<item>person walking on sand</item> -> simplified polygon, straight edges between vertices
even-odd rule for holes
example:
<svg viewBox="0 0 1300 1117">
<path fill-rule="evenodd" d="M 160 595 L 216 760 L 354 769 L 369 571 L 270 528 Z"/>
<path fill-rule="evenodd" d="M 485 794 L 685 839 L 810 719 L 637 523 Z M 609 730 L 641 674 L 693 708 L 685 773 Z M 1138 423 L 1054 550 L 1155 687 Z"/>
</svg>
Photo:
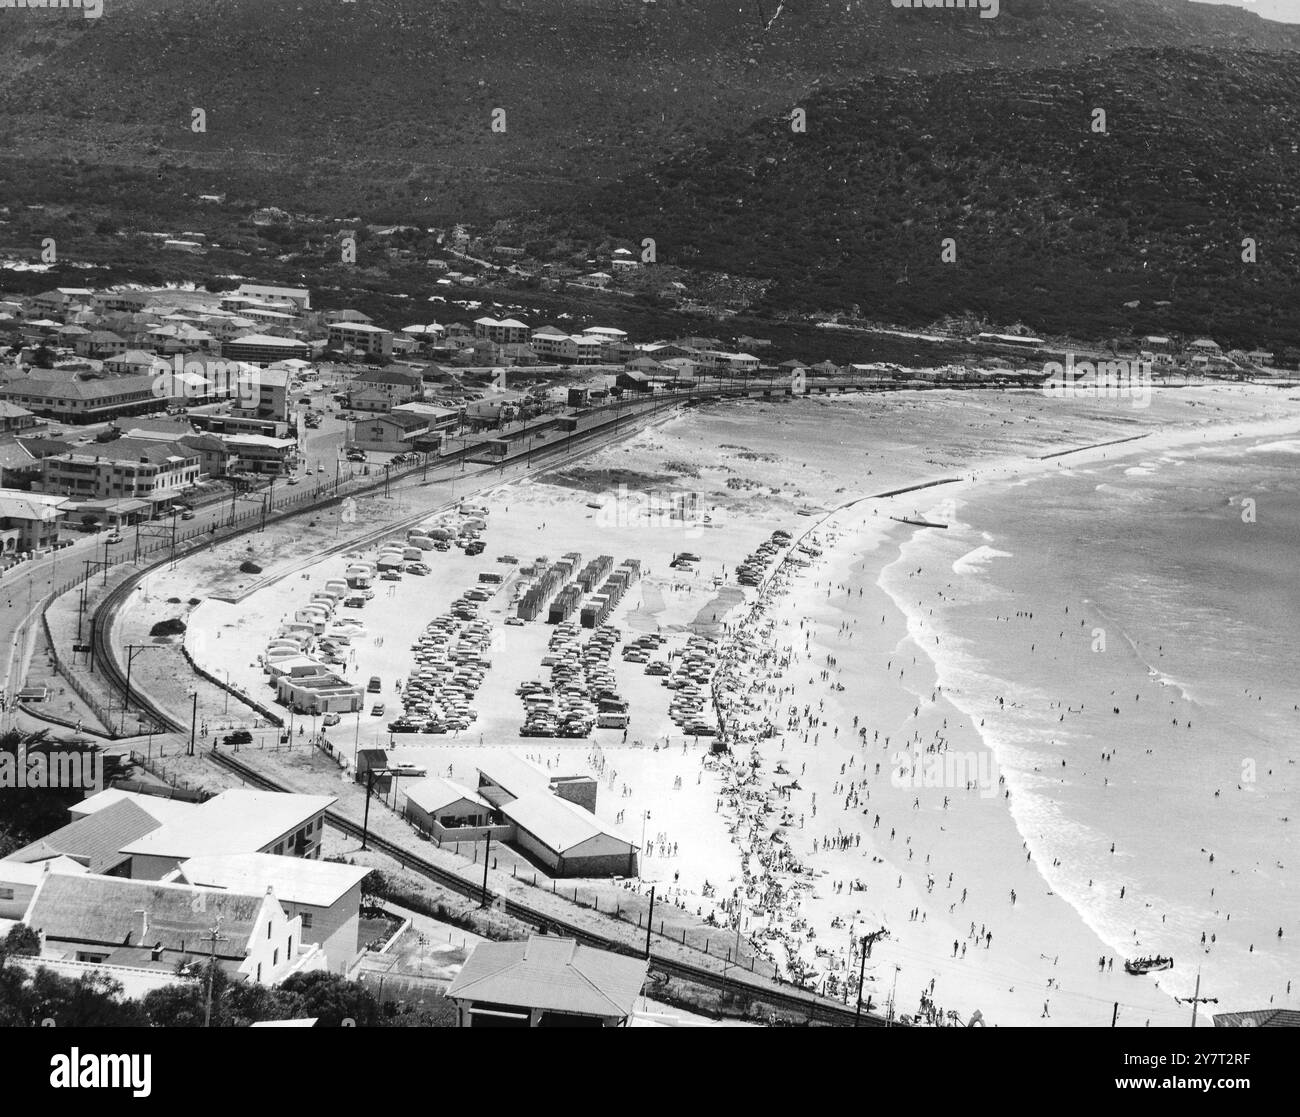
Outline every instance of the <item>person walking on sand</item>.
<svg viewBox="0 0 1300 1117">
<path fill-rule="evenodd" d="M 1045 1001 L 1044 1004 L 1042 1013 L 1040 1018 L 1050 1018 L 1049 1001 Z"/>
</svg>

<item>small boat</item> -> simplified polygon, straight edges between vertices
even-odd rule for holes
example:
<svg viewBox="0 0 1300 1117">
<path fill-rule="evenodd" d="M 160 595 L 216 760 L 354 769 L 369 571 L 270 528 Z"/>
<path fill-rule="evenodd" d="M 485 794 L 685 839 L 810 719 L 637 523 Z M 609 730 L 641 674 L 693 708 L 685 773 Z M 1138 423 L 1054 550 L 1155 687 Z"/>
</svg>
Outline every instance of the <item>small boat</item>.
<svg viewBox="0 0 1300 1117">
<path fill-rule="evenodd" d="M 1134 975 L 1141 975 L 1151 972 L 1157 972 L 1171 969 L 1173 965 L 1173 957 L 1158 956 L 1126 960 L 1124 967 L 1127 973 Z"/>
</svg>

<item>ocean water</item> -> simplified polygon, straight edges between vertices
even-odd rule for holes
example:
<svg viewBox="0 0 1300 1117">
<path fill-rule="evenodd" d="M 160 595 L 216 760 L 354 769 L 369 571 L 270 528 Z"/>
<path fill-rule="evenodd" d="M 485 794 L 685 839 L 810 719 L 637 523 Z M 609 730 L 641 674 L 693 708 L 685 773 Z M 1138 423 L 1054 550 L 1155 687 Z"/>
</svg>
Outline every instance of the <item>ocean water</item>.
<svg viewBox="0 0 1300 1117">
<path fill-rule="evenodd" d="M 897 508 L 951 525 L 947 532 L 896 526 L 892 544 L 866 558 L 865 576 L 884 563 L 879 581 L 905 616 L 917 648 L 932 660 L 945 695 L 978 726 L 1013 794 L 1003 802 L 1050 890 L 1065 900 L 1120 960 L 1158 952 L 1175 957 L 1175 969 L 1157 976 L 1163 990 L 1185 996 L 1203 972 L 1204 993 L 1221 998 L 1218 1010 L 1300 1005 L 1300 904 L 1294 875 L 1300 863 L 1300 669 L 1300 439 L 1245 437 L 1161 453 L 1137 443 L 1116 448 L 1098 465 L 1059 458 L 1050 473 L 1028 476 L 990 471 L 975 491 L 939 488 L 908 494 Z M 757 483 L 750 505 L 796 531 L 815 522 L 793 513 L 995 464 L 1189 424 L 1294 416 L 1294 403 L 1234 387 L 1158 395 L 1149 410 L 1046 400 L 1034 393 L 912 393 L 705 408 L 654 432 L 642 469 L 688 455 L 702 467 L 695 484 L 710 489 L 724 476 Z"/>
<path fill-rule="evenodd" d="M 927 506 L 933 518 L 951 521 L 949 531 L 919 531 L 904 541 L 880 583 L 928 637 L 917 642 L 935 662 L 944 693 L 979 724 L 1013 793 L 1009 806 L 1044 876 L 1120 957 L 1161 952 L 1177 960 L 1161 987 L 1189 992 L 1200 967 L 1210 992 L 1236 1008 L 1298 1003 L 1284 994 L 1287 981 L 1300 978 L 1300 768 L 1300 669 L 1300 441 L 1238 441 L 1085 467 L 986 486 L 960 503 L 936 493 Z"/>
</svg>

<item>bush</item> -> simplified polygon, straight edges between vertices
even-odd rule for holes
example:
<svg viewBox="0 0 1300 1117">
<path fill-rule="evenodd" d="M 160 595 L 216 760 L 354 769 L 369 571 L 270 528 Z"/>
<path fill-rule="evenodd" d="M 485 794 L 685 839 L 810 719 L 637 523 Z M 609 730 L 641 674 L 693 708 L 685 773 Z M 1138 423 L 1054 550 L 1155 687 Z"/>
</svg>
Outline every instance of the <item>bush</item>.
<svg viewBox="0 0 1300 1117">
<path fill-rule="evenodd" d="M 186 630 L 186 624 L 178 618 L 171 618 L 156 623 L 150 630 L 150 635 L 156 637 L 166 637 L 183 635 Z"/>
<path fill-rule="evenodd" d="M 245 560 L 239 567 L 240 572 L 247 574 L 260 574 L 263 568 L 250 560 Z"/>
<path fill-rule="evenodd" d="M 196 606 L 201 604 L 202 599 L 195 597 L 189 598 L 188 604 L 191 606 Z"/>
</svg>

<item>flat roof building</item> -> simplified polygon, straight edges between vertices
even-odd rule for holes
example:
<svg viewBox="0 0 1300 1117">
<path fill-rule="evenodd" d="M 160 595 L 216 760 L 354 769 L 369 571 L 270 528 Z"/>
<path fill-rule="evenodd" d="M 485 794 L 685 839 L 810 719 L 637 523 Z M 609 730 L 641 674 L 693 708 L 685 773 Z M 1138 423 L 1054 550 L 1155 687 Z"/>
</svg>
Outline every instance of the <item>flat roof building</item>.
<svg viewBox="0 0 1300 1117">
<path fill-rule="evenodd" d="M 231 788 L 192 808 L 188 815 L 159 827 L 123 846 L 123 853 L 131 858 L 131 876 L 141 879 L 160 880 L 189 858 L 212 854 L 262 852 L 297 857 L 319 858 L 325 811 L 336 801 L 335 797 L 292 794 Z"/>
</svg>

